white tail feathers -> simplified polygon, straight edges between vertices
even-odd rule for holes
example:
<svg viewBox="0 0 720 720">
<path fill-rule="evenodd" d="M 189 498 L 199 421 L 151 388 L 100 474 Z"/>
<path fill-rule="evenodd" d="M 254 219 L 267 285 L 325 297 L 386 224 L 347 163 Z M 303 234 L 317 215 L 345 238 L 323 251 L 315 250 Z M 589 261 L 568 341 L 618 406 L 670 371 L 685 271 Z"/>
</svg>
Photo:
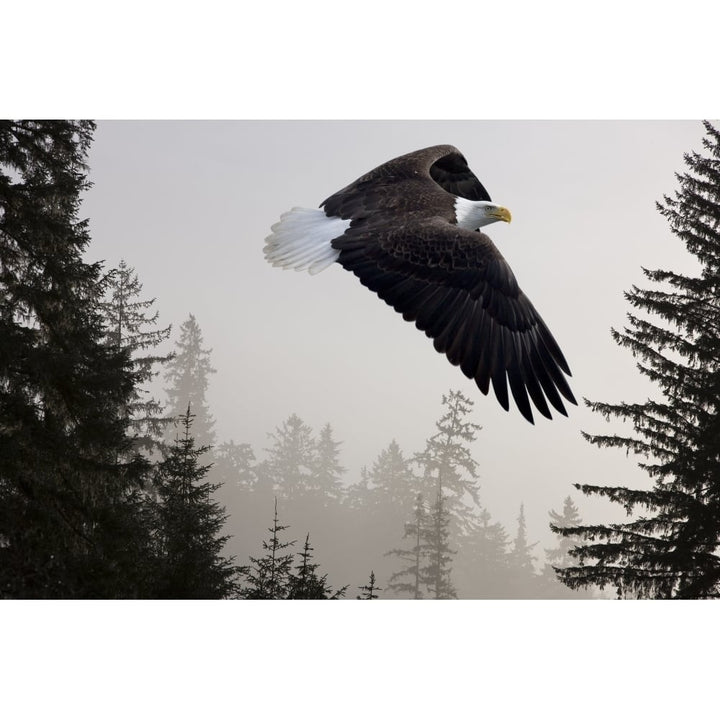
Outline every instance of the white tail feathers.
<svg viewBox="0 0 720 720">
<path fill-rule="evenodd" d="M 272 226 L 272 234 L 265 239 L 264 255 L 272 265 L 286 269 L 307 270 L 312 274 L 318 273 L 336 261 L 340 252 L 332 247 L 331 241 L 344 233 L 352 221 L 334 217 L 328 217 L 322 209 L 311 209 L 296 207 L 281 215 L 280 221 Z"/>
</svg>

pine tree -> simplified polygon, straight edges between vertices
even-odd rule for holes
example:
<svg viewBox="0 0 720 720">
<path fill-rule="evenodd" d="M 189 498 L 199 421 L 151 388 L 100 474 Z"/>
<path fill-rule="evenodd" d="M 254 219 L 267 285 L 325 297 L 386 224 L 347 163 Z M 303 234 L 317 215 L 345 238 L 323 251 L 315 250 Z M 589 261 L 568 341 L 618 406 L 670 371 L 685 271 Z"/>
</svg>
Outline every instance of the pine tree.
<svg viewBox="0 0 720 720">
<path fill-rule="evenodd" d="M 500 522 L 493 522 L 488 510 L 484 507 L 479 513 L 478 519 L 470 533 L 463 538 L 463 554 L 457 558 L 458 574 L 464 575 L 465 579 L 462 596 L 476 598 L 507 598 L 512 596 L 513 591 L 510 577 L 508 544 L 511 544 L 506 531 Z"/>
<path fill-rule="evenodd" d="M 521 502 L 519 514 L 517 531 L 508 558 L 508 563 L 511 575 L 512 597 L 532 597 L 537 594 L 537 577 L 535 573 L 533 549 L 537 543 L 528 544 L 524 507 Z"/>
<path fill-rule="evenodd" d="M 591 593 L 571 590 L 559 581 L 556 574 L 555 568 L 564 568 L 573 564 L 571 553 L 575 546 L 575 542 L 568 536 L 560 536 L 556 547 L 545 550 L 546 563 L 542 573 L 542 584 L 544 588 L 543 595 L 548 597 L 571 598 L 579 598 L 592 597 Z M 558 528 L 575 528 L 580 526 L 582 522 L 579 510 L 569 494 L 564 500 L 562 512 L 549 510 L 550 528 L 554 530 Z"/>
<path fill-rule="evenodd" d="M 423 470 L 426 490 L 431 496 L 442 496 L 443 503 L 451 518 L 451 534 L 457 540 L 472 529 L 473 521 L 473 504 L 478 505 L 479 487 L 477 481 L 477 463 L 472 457 L 469 446 L 475 439 L 480 426 L 465 419 L 472 410 L 473 402 L 467 398 L 459 391 L 450 391 L 447 395 L 443 395 L 442 404 L 448 409 L 436 424 L 438 432 L 427 441 L 425 450 L 415 456 L 415 460 Z"/>
<path fill-rule="evenodd" d="M 344 494 L 344 490 L 342 482 L 342 477 L 346 469 L 339 464 L 339 447 L 342 442 L 334 440 L 332 427 L 328 422 L 321 430 L 315 445 L 315 451 L 314 460 L 311 468 L 310 489 L 317 497 L 317 502 L 326 507 L 340 503 Z"/>
<path fill-rule="evenodd" d="M 317 572 L 319 565 L 312 562 L 312 553 L 313 549 L 310 545 L 308 532 L 296 569 L 296 573 L 290 579 L 287 599 L 338 599 L 344 596 L 347 586 L 333 592 L 331 587 L 327 582 L 327 574 L 318 577 Z"/>
<path fill-rule="evenodd" d="M 591 443 L 601 447 L 618 447 L 647 458 L 640 465 L 653 481 L 651 489 L 639 490 L 625 487 L 577 486 L 587 495 L 601 495 L 623 506 L 630 516 L 637 508 L 644 511 L 623 523 L 558 529 L 559 534 L 585 541 L 571 553 L 580 564 L 560 569 L 559 576 L 569 587 L 614 586 L 619 596 L 651 598 L 708 598 L 720 596 L 720 393 L 720 175 L 720 132 L 706 121 L 705 155 L 694 152 L 685 155 L 686 172 L 677 176 L 680 189 L 657 206 L 673 232 L 699 264 L 699 273 L 691 276 L 665 270 L 643 270 L 652 289 L 633 288 L 624 295 L 634 311 L 628 314 L 629 326 L 612 333 L 616 342 L 639 358 L 637 369 L 659 389 L 658 397 L 642 402 L 586 402 L 596 413 L 632 422 L 632 434 L 584 435 Z"/>
<path fill-rule="evenodd" d="M 295 541 L 284 542 L 280 540 L 280 534 L 289 527 L 278 524 L 277 500 L 275 500 L 273 526 L 268 529 L 270 536 L 270 541 L 263 541 L 263 548 L 267 553 L 261 558 L 250 557 L 250 565 L 240 569 L 247 585 L 240 590 L 240 597 L 247 599 L 286 599 L 292 583 L 292 577 L 293 553 L 282 553 L 293 545 Z"/>
<path fill-rule="evenodd" d="M 367 473 L 367 480 L 372 509 L 384 507 L 393 508 L 404 515 L 412 508 L 417 496 L 418 483 L 411 468 L 411 460 L 404 457 L 402 451 L 397 442 L 393 439 L 386 449 L 382 450 L 370 469 Z"/>
<path fill-rule="evenodd" d="M 359 590 L 363 591 L 362 595 L 358 595 L 355 599 L 362 600 L 367 600 L 378 599 L 379 596 L 374 593 L 383 590 L 375 585 L 375 575 L 373 570 L 371 572 L 368 584 L 363 586 L 359 586 Z"/>
<path fill-rule="evenodd" d="M 168 456 L 157 468 L 156 484 L 160 502 L 158 508 L 158 538 L 161 561 L 157 574 L 158 594 L 160 598 L 177 599 L 219 599 L 233 596 L 237 590 L 238 569 L 231 559 L 223 557 L 222 551 L 229 537 L 220 535 L 227 518 L 225 512 L 211 496 L 218 486 L 205 480 L 209 467 L 198 464 L 207 447 L 197 447 L 191 431 L 194 419 L 189 406 L 181 419 L 182 432 L 170 448 Z"/>
<path fill-rule="evenodd" d="M 112 346 L 126 349 L 132 358 L 138 381 L 127 409 L 130 420 L 130 428 L 135 439 L 134 446 L 148 451 L 153 449 L 161 438 L 170 419 L 161 417 L 162 408 L 159 402 L 151 397 L 147 385 L 159 372 L 156 367 L 168 362 L 172 356 L 168 354 L 147 353 L 169 337 L 171 326 L 159 330 L 151 329 L 158 321 L 158 311 L 149 314 L 156 299 L 140 300 L 142 286 L 134 269 L 121 260 L 118 268 L 107 276 L 107 290 L 105 299 L 99 306 L 105 322 L 107 343 Z"/>
<path fill-rule="evenodd" d="M 407 563 L 404 567 L 391 575 L 388 587 L 391 592 L 407 595 L 414 599 L 423 599 L 423 593 L 421 588 L 423 568 L 428 554 L 429 549 L 426 544 L 428 518 L 422 494 L 417 494 L 412 522 L 405 522 L 405 530 L 403 538 L 412 540 L 413 546 L 408 549 L 396 549 L 389 551 L 386 555 L 398 557 Z"/>
<path fill-rule="evenodd" d="M 457 594 L 451 579 L 452 557 L 456 552 L 449 547 L 449 533 L 450 515 L 446 508 L 442 494 L 438 493 L 430 514 L 430 521 L 426 527 L 424 535 L 424 544 L 427 548 L 427 563 L 421 573 L 422 582 L 427 588 L 428 596 L 437 599 L 457 598 Z"/>
<path fill-rule="evenodd" d="M 139 459 L 117 460 L 127 455 L 127 421 L 123 414 L 138 380 L 125 349 L 106 346 L 99 304 L 106 288 L 100 263 L 87 264 L 82 256 L 90 241 L 86 220 L 78 219 L 81 193 L 88 188 L 85 161 L 95 127 L 90 121 L 4 121 L 0 121 L 0 597 L 26 598 L 138 597 L 147 593 L 149 530 L 145 522 L 139 491 L 146 479 L 147 464 Z"/>
<path fill-rule="evenodd" d="M 269 435 L 274 441 L 273 446 L 267 450 L 268 456 L 261 468 L 264 482 L 273 488 L 274 492 L 289 505 L 297 502 L 299 498 L 307 493 L 312 484 L 312 475 L 316 459 L 316 444 L 312 434 L 312 429 L 295 414 L 292 414 L 275 433 Z"/>
<path fill-rule="evenodd" d="M 169 415 L 174 418 L 182 416 L 189 403 L 195 413 L 194 432 L 198 444 L 211 447 L 215 445 L 214 420 L 210 412 L 206 398 L 210 374 L 216 372 L 210 362 L 211 351 L 204 348 L 201 330 L 195 317 L 191 313 L 188 319 L 180 327 L 180 338 L 176 345 L 174 356 L 167 364 L 165 379 L 170 384 L 166 387 Z M 170 437 L 174 436 L 174 429 L 168 429 L 165 433 Z"/>
</svg>

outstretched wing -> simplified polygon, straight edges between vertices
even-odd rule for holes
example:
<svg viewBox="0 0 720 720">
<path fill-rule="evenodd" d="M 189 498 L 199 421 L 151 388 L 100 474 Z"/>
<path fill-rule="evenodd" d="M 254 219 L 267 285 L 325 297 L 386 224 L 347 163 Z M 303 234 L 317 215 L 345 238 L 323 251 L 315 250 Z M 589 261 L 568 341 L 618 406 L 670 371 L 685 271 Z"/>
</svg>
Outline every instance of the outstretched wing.
<svg viewBox="0 0 720 720">
<path fill-rule="evenodd" d="M 489 238 L 480 232 L 467 231 L 440 218 L 416 218 L 390 226 L 370 221 L 355 223 L 340 237 L 331 242 L 340 253 L 337 262 L 358 276 L 362 283 L 433 339 L 436 350 L 445 354 L 453 365 L 459 365 L 465 375 L 475 380 L 482 393 L 487 394 L 491 383 L 502 408 L 509 409 L 508 385 L 519 410 L 528 421 L 534 422 L 529 397 L 542 415 L 551 418 L 548 402 L 560 413 L 567 415 L 561 396 L 573 404 L 577 404 L 563 373 L 570 375 L 569 367 L 557 343 L 533 305 L 520 289 L 510 267 Z"/>
</svg>

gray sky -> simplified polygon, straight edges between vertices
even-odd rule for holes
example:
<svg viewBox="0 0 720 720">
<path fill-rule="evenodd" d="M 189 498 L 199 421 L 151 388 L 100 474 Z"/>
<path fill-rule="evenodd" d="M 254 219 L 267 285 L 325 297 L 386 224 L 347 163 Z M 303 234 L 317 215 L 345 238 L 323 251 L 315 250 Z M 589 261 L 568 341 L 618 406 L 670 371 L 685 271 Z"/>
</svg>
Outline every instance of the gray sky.
<svg viewBox="0 0 720 720">
<path fill-rule="evenodd" d="M 282 212 L 294 206 L 313 207 L 364 172 L 393 157 L 431 144 L 456 144 L 495 201 L 511 208 L 513 223 L 492 225 L 487 229 L 563 349 L 574 375 L 570 383 L 578 399 L 643 401 L 652 390 L 637 373 L 632 356 L 612 343 L 610 327 L 622 327 L 628 307 L 621 294 L 634 283 L 645 284 L 640 266 L 692 271 L 694 266 L 655 208 L 655 202 L 674 191 L 684 152 L 701 149 L 702 124 L 693 121 L 100 121 L 90 157 L 92 188 L 81 212 L 91 220 L 91 259 L 104 259 L 110 267 L 123 258 L 138 272 L 146 297 L 156 297 L 162 326 L 172 323 L 176 331 L 191 312 L 196 316 L 218 373 L 212 377 L 208 400 L 217 421 L 218 439 L 251 443 L 260 457 L 269 433 L 294 411 L 316 429 L 329 420 L 342 444 L 342 460 L 352 481 L 394 437 L 408 455 L 422 448 L 441 412 L 441 395 L 458 388 L 475 401 L 473 420 L 483 426 L 473 452 L 480 465 L 481 501 L 513 534 L 520 503 L 524 502 L 530 539 L 540 541 L 537 551 L 554 541 L 547 528 L 549 508 L 561 509 L 563 498 L 571 492 L 586 521 L 621 517 L 607 501 L 587 499 L 571 488 L 572 482 L 647 485 L 647 478 L 623 452 L 595 449 L 581 438 L 580 431 L 607 432 L 607 423 L 583 407 L 569 407 L 570 417 L 528 424 L 514 407 L 506 414 L 491 394 L 486 397 L 433 347 L 431 341 L 337 265 L 316 276 L 273 268 L 263 260 L 263 241 Z"/>
</svg>

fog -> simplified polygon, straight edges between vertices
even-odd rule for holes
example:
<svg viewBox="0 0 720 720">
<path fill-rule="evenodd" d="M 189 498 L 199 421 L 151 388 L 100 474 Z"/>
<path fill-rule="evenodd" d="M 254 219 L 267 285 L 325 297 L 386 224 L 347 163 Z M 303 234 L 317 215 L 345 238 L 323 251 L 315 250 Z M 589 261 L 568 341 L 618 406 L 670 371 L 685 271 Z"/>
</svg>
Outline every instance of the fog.
<svg viewBox="0 0 720 720">
<path fill-rule="evenodd" d="M 584 520 L 605 522 L 620 517 L 608 501 L 589 499 L 572 489 L 573 482 L 648 486 L 632 455 L 591 447 L 580 434 L 614 430 L 583 406 L 581 399 L 643 401 L 653 390 L 640 378 L 630 354 L 613 344 L 610 327 L 622 328 L 627 310 L 622 292 L 643 281 L 641 267 L 692 271 L 692 264 L 654 205 L 676 189 L 674 173 L 683 170 L 683 153 L 700 149 L 700 121 L 100 121 L 89 159 L 92 186 L 80 214 L 89 218 L 92 240 L 89 257 L 113 268 L 122 259 L 137 270 L 145 297 L 155 297 L 160 326 L 174 325 L 169 350 L 190 312 L 197 318 L 215 370 L 207 394 L 218 442 L 249 443 L 260 461 L 273 433 L 293 412 L 317 432 L 329 422 L 338 441 L 346 485 L 353 485 L 394 438 L 407 456 L 422 450 L 441 414 L 442 395 L 457 389 L 475 402 L 470 420 L 483 427 L 471 449 L 479 470 L 480 503 L 514 536 L 521 502 L 524 506 L 528 537 L 542 566 L 543 550 L 557 542 L 548 527 L 548 511 L 561 509 L 564 498 L 571 494 Z M 281 213 L 295 206 L 316 207 L 328 196 L 382 162 L 415 149 L 441 143 L 457 145 L 494 200 L 512 210 L 513 221 L 486 229 L 514 270 L 519 283 L 557 338 L 572 369 L 571 386 L 581 406 L 569 406 L 569 416 L 527 423 L 514 406 L 506 412 L 433 349 L 431 341 L 336 264 L 316 276 L 274 269 L 263 260 L 263 242 Z M 251 538 L 237 525 L 240 509 L 227 505 L 239 563 L 260 551 L 262 537 Z M 366 575 L 347 579 L 330 574 L 330 583 L 359 585 L 366 581 L 373 561 L 368 558 Z M 306 532 L 323 539 L 323 528 L 292 527 L 291 536 L 301 542 Z M 324 571 L 335 566 L 319 539 L 314 544 Z M 271 505 L 259 526 L 271 524 Z"/>
</svg>

